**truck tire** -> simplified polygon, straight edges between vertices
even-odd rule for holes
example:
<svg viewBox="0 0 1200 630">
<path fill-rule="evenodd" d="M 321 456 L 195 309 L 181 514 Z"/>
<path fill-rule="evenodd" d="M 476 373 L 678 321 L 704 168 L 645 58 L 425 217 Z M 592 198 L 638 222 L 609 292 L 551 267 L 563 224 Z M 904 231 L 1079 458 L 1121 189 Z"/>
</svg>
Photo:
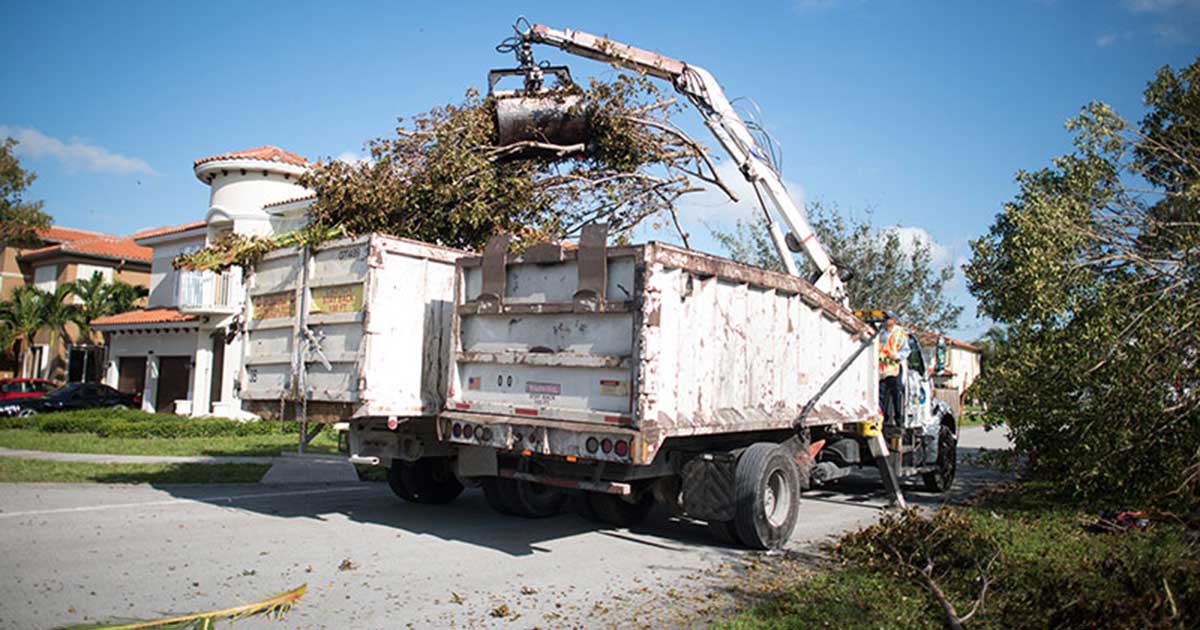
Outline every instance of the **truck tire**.
<svg viewBox="0 0 1200 630">
<path fill-rule="evenodd" d="M 744 544 L 740 539 L 737 533 L 736 525 L 734 521 L 708 521 L 707 526 L 712 536 L 722 543 L 733 546 L 740 546 Z"/>
<path fill-rule="evenodd" d="M 653 495 L 649 493 L 644 494 L 640 500 L 632 503 L 619 496 L 600 492 L 589 492 L 587 497 L 589 503 L 599 522 L 618 527 L 632 527 L 644 521 L 655 503 Z"/>
<path fill-rule="evenodd" d="M 516 506 L 511 503 L 511 493 L 508 492 L 504 482 L 509 480 L 498 478 L 485 478 L 481 484 L 485 499 L 489 506 L 495 511 L 505 515 L 516 515 Z"/>
<path fill-rule="evenodd" d="M 400 462 L 400 475 L 403 485 L 413 496 L 412 501 L 424 504 L 444 504 L 452 502 L 463 492 L 464 487 L 455 475 L 449 459 L 444 457 L 428 457 L 412 462 Z"/>
<path fill-rule="evenodd" d="M 528 518 L 545 518 L 557 515 L 561 512 L 567 499 L 565 494 L 549 486 L 521 480 L 505 480 L 510 482 L 509 492 L 517 515 Z"/>
<path fill-rule="evenodd" d="M 923 479 L 926 490 L 936 493 L 943 493 L 949 490 L 953 484 L 956 473 L 957 463 L 957 439 L 951 427 L 941 424 L 938 437 L 938 451 L 937 470 L 924 474 Z"/>
<path fill-rule="evenodd" d="M 739 458 L 735 470 L 735 517 L 734 522 L 739 540 L 748 547 L 759 549 L 772 549 L 782 547 L 788 540 L 797 522 L 800 496 L 800 476 L 797 466 L 785 450 L 772 443 L 756 443 L 747 448 Z"/>
<path fill-rule="evenodd" d="M 406 484 L 402 470 L 402 460 L 393 460 L 389 468 L 387 477 L 389 486 L 395 495 L 401 499 L 410 502 L 416 502 L 416 496 Z"/>
</svg>

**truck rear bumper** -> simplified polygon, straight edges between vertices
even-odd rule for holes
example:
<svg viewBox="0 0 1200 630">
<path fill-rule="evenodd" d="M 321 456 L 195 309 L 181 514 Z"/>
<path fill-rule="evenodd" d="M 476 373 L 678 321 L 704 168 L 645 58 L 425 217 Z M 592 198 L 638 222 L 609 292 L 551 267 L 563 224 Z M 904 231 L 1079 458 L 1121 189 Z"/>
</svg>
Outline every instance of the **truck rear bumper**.
<svg viewBox="0 0 1200 630">
<path fill-rule="evenodd" d="M 647 464 L 645 442 L 638 431 L 626 428 L 586 423 L 464 412 L 445 412 L 438 424 L 438 438 L 444 442 L 489 447 L 525 455 L 558 456 L 569 462 L 579 461 L 608 462 L 627 464 Z"/>
<path fill-rule="evenodd" d="M 498 471 L 499 477 L 525 481 L 558 487 L 625 496 L 632 495 L 632 487 L 629 483 L 581 480 L 528 473 L 503 468 Z"/>
</svg>

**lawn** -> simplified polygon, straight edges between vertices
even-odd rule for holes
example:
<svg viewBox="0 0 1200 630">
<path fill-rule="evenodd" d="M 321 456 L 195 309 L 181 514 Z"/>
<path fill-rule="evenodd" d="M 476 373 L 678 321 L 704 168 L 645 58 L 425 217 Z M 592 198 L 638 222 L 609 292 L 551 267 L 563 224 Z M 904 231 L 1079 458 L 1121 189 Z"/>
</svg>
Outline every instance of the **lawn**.
<svg viewBox="0 0 1200 630">
<path fill-rule="evenodd" d="M 208 455 L 215 456 L 277 456 L 283 451 L 295 451 L 298 439 L 297 434 L 203 437 L 155 438 L 102 437 L 91 433 L 46 433 L 30 429 L 0 429 L 0 446 L 15 449 L 77 453 L 190 456 Z M 332 430 L 319 434 L 308 447 L 306 451 L 317 453 L 337 453 L 336 439 Z"/>
<path fill-rule="evenodd" d="M 76 412 L 46 414 L 28 418 L 0 418 L 0 447 L 49 452 L 130 455 L 203 456 L 277 456 L 284 451 L 295 451 L 299 434 L 294 424 L 285 425 L 283 433 L 277 423 L 263 421 L 247 423 L 217 418 L 194 419 L 166 414 L 150 414 L 135 410 L 85 410 Z M 227 483 L 258 482 L 269 468 L 269 464 L 105 464 L 0 458 L 0 482 L 200 483 Z M 327 430 L 317 436 L 306 450 L 313 453 L 337 453 L 335 432 Z"/>
<path fill-rule="evenodd" d="M 932 518 L 892 519 L 848 535 L 826 550 L 829 559 L 822 564 L 794 558 L 751 570 L 733 587 L 756 603 L 717 626 L 730 630 L 814 627 L 847 628 L 942 628 L 942 611 L 919 577 L 897 558 L 917 558 L 913 566 L 925 567 L 924 549 L 932 549 L 933 575 L 961 616 L 968 611 L 979 591 L 980 566 L 994 556 L 997 560 L 988 572 L 991 582 L 982 610 L 966 624 L 973 628 L 1049 627 L 1062 628 L 1112 628 L 1185 627 L 1200 616 L 1200 551 L 1189 545 L 1184 527 L 1168 519 L 1155 521 L 1149 529 L 1118 532 L 1096 531 L 1089 527 L 1097 521 L 1098 505 L 1082 505 L 1036 484 L 1023 484 L 986 495 L 973 505 L 953 509 Z"/>
<path fill-rule="evenodd" d="M 253 483 L 258 482 L 271 466 L 267 464 L 101 464 L 0 458 L 0 482 L 80 482 L 178 484 Z"/>
</svg>

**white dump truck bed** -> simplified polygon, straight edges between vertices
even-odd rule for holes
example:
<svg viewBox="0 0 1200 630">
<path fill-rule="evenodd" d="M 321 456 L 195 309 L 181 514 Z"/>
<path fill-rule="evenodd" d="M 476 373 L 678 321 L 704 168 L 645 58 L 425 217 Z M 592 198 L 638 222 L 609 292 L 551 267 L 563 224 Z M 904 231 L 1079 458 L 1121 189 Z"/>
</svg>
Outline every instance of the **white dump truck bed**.
<svg viewBox="0 0 1200 630">
<path fill-rule="evenodd" d="M 293 247 L 267 253 L 248 274 L 248 296 L 245 314 L 246 340 L 240 394 L 248 409 L 270 417 L 279 411 L 282 399 L 292 400 L 300 366 L 304 368 L 303 382 L 310 418 L 321 422 L 357 417 L 405 417 L 435 414 L 444 404 L 455 277 L 455 262 L 464 252 L 415 241 L 378 234 L 331 241 L 308 251 Z"/>
<path fill-rule="evenodd" d="M 543 427 L 549 435 L 562 430 L 612 432 L 632 440 L 628 462 L 649 463 L 664 440 L 673 437 L 792 428 L 805 404 L 868 337 L 870 329 L 843 306 L 802 279 L 659 243 L 609 248 L 585 244 L 576 251 L 543 244 L 521 256 L 506 258 L 500 250 L 461 259 L 447 417 L 459 422 L 479 421 L 498 427 L 488 435 L 531 434 L 518 426 Z M 804 422 L 809 425 L 872 421 L 878 416 L 876 351 L 872 347 L 861 353 L 849 369 L 834 382 Z M 553 454 L 576 448 L 564 442 L 555 447 L 553 437 L 534 449 Z"/>
</svg>

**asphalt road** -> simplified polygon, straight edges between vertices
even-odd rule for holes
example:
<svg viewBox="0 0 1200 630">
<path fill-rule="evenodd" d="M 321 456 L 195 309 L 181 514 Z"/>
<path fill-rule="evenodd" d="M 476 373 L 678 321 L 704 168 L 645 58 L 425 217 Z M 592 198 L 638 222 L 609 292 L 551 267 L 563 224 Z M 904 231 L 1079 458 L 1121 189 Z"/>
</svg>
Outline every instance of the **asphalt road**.
<svg viewBox="0 0 1200 630">
<path fill-rule="evenodd" d="M 717 545 L 700 523 L 655 513 L 645 525 L 631 530 L 602 528 L 571 514 L 536 521 L 500 516 L 489 510 L 478 490 L 470 490 L 450 506 L 412 506 L 395 499 L 384 484 L 181 486 L 62 484 L 0 484 L 0 628 L 40 628 L 118 618 L 139 618 L 228 607 L 308 584 L 308 593 L 282 624 L 256 619 L 237 623 L 238 628 L 555 627 L 653 627 L 701 625 L 730 605 L 732 596 L 721 585 L 753 553 Z M 808 493 L 791 547 L 804 548 L 829 536 L 875 520 L 884 501 L 875 478 L 865 477 Z M 969 493 L 1000 478 L 995 472 L 962 467 L 954 493 Z M 960 443 L 965 450 L 1006 446 L 1003 434 L 967 428 Z M 935 505 L 944 498 L 910 491 L 909 501 Z"/>
</svg>

